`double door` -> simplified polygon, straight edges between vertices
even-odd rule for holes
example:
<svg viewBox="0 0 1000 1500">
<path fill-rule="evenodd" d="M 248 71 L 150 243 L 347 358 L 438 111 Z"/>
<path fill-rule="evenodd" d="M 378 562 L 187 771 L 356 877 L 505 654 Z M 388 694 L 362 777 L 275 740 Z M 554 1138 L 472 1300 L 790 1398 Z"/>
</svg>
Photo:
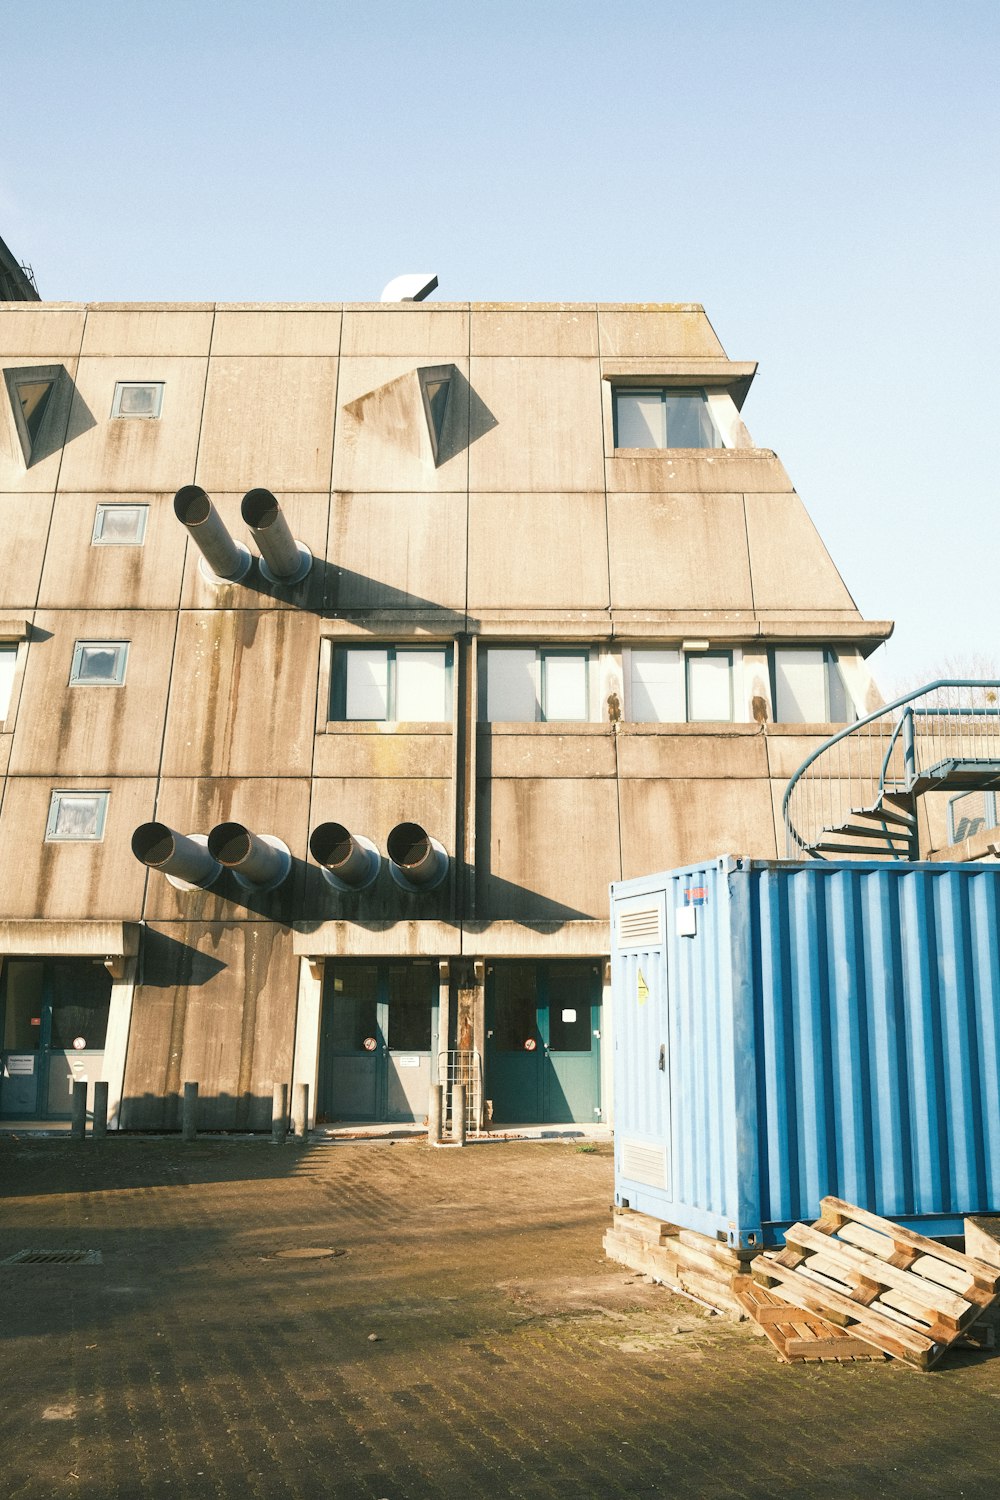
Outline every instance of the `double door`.
<svg viewBox="0 0 1000 1500">
<path fill-rule="evenodd" d="M 34 959 L 6 958 L 0 974 L 0 1064 L 0 1117 L 26 1119 L 63 1119 L 71 1116 L 73 1083 L 80 1080 L 88 1083 L 88 1105 L 92 1104 L 92 1085 L 102 1077 L 112 980 L 103 965 L 87 959 Z"/>
<path fill-rule="evenodd" d="M 497 962 L 488 971 L 486 994 L 485 1096 L 492 1101 L 493 1123 L 595 1123 L 601 1120 L 600 1060 L 601 979 L 597 962 Z"/>
<path fill-rule="evenodd" d="M 430 1084 L 436 1077 L 438 998 L 438 966 L 430 962 L 413 961 L 396 963 L 326 963 L 321 1030 L 317 1110 L 319 1121 L 384 1122 L 408 1123 L 423 1120 L 427 1113 Z"/>
</svg>

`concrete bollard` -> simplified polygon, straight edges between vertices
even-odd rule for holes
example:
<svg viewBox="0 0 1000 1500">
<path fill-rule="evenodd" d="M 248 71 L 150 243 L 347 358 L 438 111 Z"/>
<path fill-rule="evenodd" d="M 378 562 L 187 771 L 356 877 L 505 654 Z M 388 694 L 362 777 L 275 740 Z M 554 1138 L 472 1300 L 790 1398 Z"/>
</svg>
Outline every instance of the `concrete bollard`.
<svg viewBox="0 0 1000 1500">
<path fill-rule="evenodd" d="M 273 1144 L 282 1144 L 286 1142 L 288 1133 L 288 1084 L 275 1082 L 273 1086 L 271 1135 Z"/>
<path fill-rule="evenodd" d="M 72 1087 L 71 1104 L 71 1135 L 73 1139 L 80 1140 L 85 1139 L 86 1125 L 86 1111 L 88 1087 L 86 1081 L 74 1080 Z"/>
<path fill-rule="evenodd" d="M 305 1083 L 298 1083 L 295 1088 L 295 1104 L 293 1116 L 293 1128 L 296 1138 L 303 1144 L 309 1135 L 309 1085 Z"/>
<path fill-rule="evenodd" d="M 456 1083 L 452 1089 L 452 1138 L 456 1145 L 462 1146 L 466 1145 L 466 1084 Z"/>
<path fill-rule="evenodd" d="M 186 1143 L 195 1140 L 197 1133 L 198 1082 L 184 1082 L 183 1087 L 182 1114 L 182 1138 Z"/>
<path fill-rule="evenodd" d="M 109 1085 L 107 1081 L 96 1081 L 94 1087 L 93 1117 L 92 1124 L 92 1134 L 95 1139 L 101 1139 L 106 1138 L 108 1131 L 108 1099 Z"/>
<path fill-rule="evenodd" d="M 428 1116 L 428 1139 L 430 1143 L 440 1143 L 442 1136 L 442 1086 L 438 1084 L 431 1084 L 429 1091 Z"/>
</svg>

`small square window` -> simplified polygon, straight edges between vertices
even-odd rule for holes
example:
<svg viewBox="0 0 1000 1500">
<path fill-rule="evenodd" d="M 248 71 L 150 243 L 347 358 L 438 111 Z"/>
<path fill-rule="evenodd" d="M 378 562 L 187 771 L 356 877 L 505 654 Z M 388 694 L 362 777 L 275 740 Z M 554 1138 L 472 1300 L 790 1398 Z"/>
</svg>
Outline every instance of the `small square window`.
<svg viewBox="0 0 1000 1500">
<path fill-rule="evenodd" d="M 78 641 L 75 646 L 70 681 L 73 685 L 120 685 L 124 682 L 128 652 L 128 642 L 96 642 Z"/>
<path fill-rule="evenodd" d="M 45 841 L 100 841 L 103 837 L 109 795 L 108 791 L 80 791 L 54 790 L 52 793 Z"/>
<path fill-rule="evenodd" d="M 143 545 L 145 537 L 149 505 L 99 504 L 96 511 L 92 541 L 92 545 Z"/>
<path fill-rule="evenodd" d="M 158 418 L 161 412 L 164 386 L 164 382 L 118 382 L 116 386 L 111 414 L 113 418 Z"/>
</svg>

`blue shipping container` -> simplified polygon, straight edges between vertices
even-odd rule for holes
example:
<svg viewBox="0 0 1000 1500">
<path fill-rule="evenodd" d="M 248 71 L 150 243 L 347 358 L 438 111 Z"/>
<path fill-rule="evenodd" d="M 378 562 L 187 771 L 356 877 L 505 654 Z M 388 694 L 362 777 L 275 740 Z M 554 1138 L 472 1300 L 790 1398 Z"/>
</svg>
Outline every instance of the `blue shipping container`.
<svg viewBox="0 0 1000 1500">
<path fill-rule="evenodd" d="M 789 1223 L 816 1219 L 823 1195 L 836 1195 L 930 1235 L 962 1234 L 965 1213 L 1000 1213 L 1000 866 L 984 864 L 768 862 L 722 858 L 664 873 L 611 886 L 615 1065 L 615 1182 L 617 1203 L 743 1247 L 776 1242 Z"/>
</svg>

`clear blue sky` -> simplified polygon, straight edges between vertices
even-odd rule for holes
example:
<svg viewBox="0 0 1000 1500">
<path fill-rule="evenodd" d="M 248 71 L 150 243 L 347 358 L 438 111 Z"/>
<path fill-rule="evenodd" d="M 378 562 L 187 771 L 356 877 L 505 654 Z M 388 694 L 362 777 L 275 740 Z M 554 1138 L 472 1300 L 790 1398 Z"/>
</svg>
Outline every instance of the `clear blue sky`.
<svg viewBox="0 0 1000 1500">
<path fill-rule="evenodd" d="M 55 300 L 369 300 L 400 270 L 435 269 L 444 299 L 703 301 L 730 356 L 761 362 L 745 414 L 756 442 L 779 452 L 865 615 L 897 619 L 896 637 L 876 660 L 883 685 L 979 654 L 1000 665 L 995 581 L 1000 540 L 993 379 L 998 337 L 1000 6 L 996 0 L 907 0 L 605 4 L 587 0 L 438 0 L 297 0 L 50 0 L 6 10 L 0 47 L 0 96 L 9 131 L 0 172 L 0 235 L 34 268 L 43 297 Z"/>
</svg>

